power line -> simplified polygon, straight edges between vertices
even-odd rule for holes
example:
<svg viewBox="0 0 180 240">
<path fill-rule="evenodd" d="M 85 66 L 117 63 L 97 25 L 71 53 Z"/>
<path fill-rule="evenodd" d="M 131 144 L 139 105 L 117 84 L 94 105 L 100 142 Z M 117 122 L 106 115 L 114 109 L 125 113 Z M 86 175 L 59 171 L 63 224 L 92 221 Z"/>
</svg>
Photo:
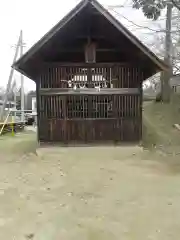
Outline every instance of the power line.
<svg viewBox="0 0 180 240">
<path fill-rule="evenodd" d="M 151 30 L 149 31 L 153 32 L 151 31 L 158 33 L 166 33 L 166 30 L 157 30 L 144 26 L 137 24 L 130 20 L 126 17 L 113 9 L 112 10 L 112 11 L 121 17 L 122 17 L 128 21 L 129 22 L 133 24 L 130 26 L 134 26 L 132 27 L 136 26 L 136 27 L 135 31 L 143 29 Z M 176 40 L 177 42 L 177 40 L 172 34 L 171 38 L 172 36 L 172 39 Z M 176 32 L 180 33 L 177 31 L 171 31 L 171 33 L 176 33 Z M 151 33 L 139 33 L 141 34 L 145 34 L 149 35 L 147 34 L 153 34 Z M 164 19 L 166 19 L 165 17 Z M 132 29 L 131 31 L 133 31 Z"/>
<path fill-rule="evenodd" d="M 136 28 L 132 25 L 127 27 L 132 29 L 130 30 L 133 31 L 144 30 L 147 29 L 143 27 L 139 28 Z M 180 30 L 175 30 L 171 31 L 172 34 L 176 34 L 177 33 L 179 35 Z M 152 34 L 152 29 L 151 32 L 143 32 L 141 33 L 148 34 Z M 156 32 L 158 33 L 164 33 L 167 31 L 163 30 L 161 31 Z"/>
<path fill-rule="evenodd" d="M 126 8 L 132 8 L 132 6 L 117 5 L 108 5 L 107 8 L 108 9 L 111 11 L 115 11 L 115 9 L 121 8 L 119 9 Z M 156 21 L 156 22 L 161 21 L 167 20 L 166 19 L 166 17 L 160 17 L 162 18 L 158 18 Z M 173 14 L 172 19 L 173 20 L 175 20 L 173 19 L 177 17 L 180 15 L 176 14 Z M 149 23 L 149 21 L 147 20 L 142 20 L 143 23 Z"/>
<path fill-rule="evenodd" d="M 143 28 L 135 28 L 135 27 L 131 25 L 132 26 L 128 26 L 128 28 L 132 27 L 131 30 L 132 31 L 137 31 L 146 30 L 142 27 Z M 171 34 L 176 35 L 180 36 L 178 35 L 180 35 L 180 30 L 175 30 L 171 31 Z M 152 35 L 152 31 L 150 32 L 141 32 L 138 34 L 143 34 Z M 165 33 L 165 31 L 161 31 L 163 32 L 156 32 L 159 33 Z"/>
<path fill-rule="evenodd" d="M 114 10 L 112 10 L 112 11 L 121 17 L 122 17 L 132 24 L 134 25 L 132 26 L 135 26 L 139 28 L 147 29 L 154 32 L 165 32 L 165 30 L 157 30 L 144 26 L 137 24 L 132 21 L 123 15 Z"/>
<path fill-rule="evenodd" d="M 129 5 L 123 6 L 125 5 L 107 5 L 107 7 L 108 9 L 121 8 L 119 9 L 124 8 L 132 8 L 132 5 L 127 6 Z"/>
<path fill-rule="evenodd" d="M 143 29 L 147 29 L 154 32 L 159 33 L 165 33 L 166 32 L 165 28 L 164 30 L 159 30 L 153 29 L 149 27 L 140 25 L 135 23 L 131 20 L 126 17 L 113 9 L 112 11 L 121 17 L 122 17 L 133 25 L 130 26 L 137 26 L 135 27 L 140 28 L 135 30 Z"/>
<path fill-rule="evenodd" d="M 123 8 L 127 6 L 121 5 L 116 5 L 112 6 L 108 6 L 107 8 L 115 13 L 121 17 L 122 17 L 132 24 L 133 25 L 127 26 L 128 28 L 133 27 L 134 27 L 135 25 L 136 29 L 131 30 L 134 31 L 145 29 L 158 33 L 166 33 L 166 30 L 165 29 L 163 30 L 152 29 L 152 28 L 145 26 L 140 25 L 135 23 L 126 17 L 115 10 L 113 9 L 116 8 Z M 179 36 L 179 31 L 175 30 L 170 32 L 174 34 L 177 33 Z M 156 22 L 160 20 L 161 21 L 166 20 L 166 17 L 160 19 L 159 18 Z M 176 15 L 174 15 L 172 20 L 176 20 L 174 18 L 179 16 L 178 14 Z M 145 24 L 145 22 L 148 23 L 148 21 L 143 21 Z M 142 33 L 145 34 L 152 34 L 150 33 Z"/>
</svg>

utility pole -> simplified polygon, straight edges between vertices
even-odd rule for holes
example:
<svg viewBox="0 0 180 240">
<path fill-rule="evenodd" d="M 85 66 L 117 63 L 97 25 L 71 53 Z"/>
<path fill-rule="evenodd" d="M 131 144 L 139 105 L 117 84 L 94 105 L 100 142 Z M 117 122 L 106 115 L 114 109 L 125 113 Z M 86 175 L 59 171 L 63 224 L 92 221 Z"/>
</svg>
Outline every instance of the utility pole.
<svg viewBox="0 0 180 240">
<path fill-rule="evenodd" d="M 14 87 L 13 91 L 14 95 L 14 101 L 15 105 L 14 106 L 15 110 L 16 110 L 17 110 L 16 107 L 17 95 L 16 97 L 17 93 L 17 90 L 16 79 L 14 79 L 14 85 L 13 83 Z M 16 111 L 15 111 L 14 114 L 14 120 L 16 123 Z"/>
<path fill-rule="evenodd" d="M 4 115 L 4 111 L 7 103 L 9 90 L 10 90 L 13 76 L 14 70 L 15 69 L 11 68 L 10 74 L 9 76 L 7 85 L 5 95 L 3 100 L 3 104 L 0 110 L 0 120 L 3 120 Z M 18 40 L 18 42 L 16 48 L 14 57 L 13 62 L 13 64 L 16 60 L 18 55 L 20 42 L 21 40 L 21 35 Z"/>
<path fill-rule="evenodd" d="M 172 69 L 171 52 L 172 43 L 171 32 L 171 26 L 172 14 L 172 10 L 173 6 L 172 3 L 167 3 L 166 23 L 166 28 L 165 45 L 165 53 L 164 60 L 166 63 L 170 68 L 169 70 L 161 73 L 161 94 L 162 100 L 164 103 L 168 103 L 170 102 L 171 94 L 171 90 L 170 83 L 169 83 L 172 73 Z"/>
<path fill-rule="evenodd" d="M 21 122 L 24 122 L 24 99 L 25 101 L 24 96 L 24 77 L 21 73 L 21 112 L 22 110 L 21 115 Z M 22 57 L 23 53 L 23 33 L 21 29 L 20 36 L 20 57 Z"/>
</svg>

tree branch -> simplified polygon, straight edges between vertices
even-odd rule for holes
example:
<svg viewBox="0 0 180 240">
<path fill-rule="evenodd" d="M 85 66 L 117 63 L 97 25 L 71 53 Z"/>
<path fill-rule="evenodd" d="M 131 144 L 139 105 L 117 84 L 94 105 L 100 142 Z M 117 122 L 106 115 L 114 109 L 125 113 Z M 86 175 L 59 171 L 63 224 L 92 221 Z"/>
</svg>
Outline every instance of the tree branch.
<svg viewBox="0 0 180 240">
<path fill-rule="evenodd" d="M 180 12 L 180 6 L 174 1 L 176 0 L 171 0 L 171 1 L 174 7 L 175 6 Z"/>
</svg>

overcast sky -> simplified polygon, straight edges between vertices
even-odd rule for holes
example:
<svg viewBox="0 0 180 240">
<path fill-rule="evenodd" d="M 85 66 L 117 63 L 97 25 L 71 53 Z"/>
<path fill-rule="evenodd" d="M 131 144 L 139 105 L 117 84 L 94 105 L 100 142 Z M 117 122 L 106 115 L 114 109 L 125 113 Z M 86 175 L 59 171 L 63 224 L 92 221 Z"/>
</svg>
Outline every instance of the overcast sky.
<svg viewBox="0 0 180 240">
<path fill-rule="evenodd" d="M 21 28 L 23 31 L 23 37 L 26 44 L 24 51 L 26 51 L 49 30 L 66 14 L 80 1 L 78 0 L 64 0 L 66 1 L 58 0 L 6 0 L 1 2 L 0 13 L 0 27 L 1 31 L 0 46 L 0 86 L 6 86 L 14 53 L 15 50 L 13 46 L 16 44 Z M 136 23 L 140 23 L 145 20 L 141 11 L 137 10 L 132 10 L 129 3 L 131 2 L 131 0 L 127 1 L 123 0 L 100 0 L 98 1 L 106 7 L 109 5 L 125 4 L 126 8 L 121 8 L 116 10 L 121 14 Z M 25 81 L 25 89 L 27 90 L 35 89 L 35 84 L 30 80 L 26 78 Z M 19 74 L 15 73 L 15 77 L 17 80 L 18 84 L 20 84 Z M 128 22 L 123 18 L 121 19 L 123 23 L 128 25 Z M 129 21 L 129 25 L 133 25 L 130 23 Z"/>
</svg>

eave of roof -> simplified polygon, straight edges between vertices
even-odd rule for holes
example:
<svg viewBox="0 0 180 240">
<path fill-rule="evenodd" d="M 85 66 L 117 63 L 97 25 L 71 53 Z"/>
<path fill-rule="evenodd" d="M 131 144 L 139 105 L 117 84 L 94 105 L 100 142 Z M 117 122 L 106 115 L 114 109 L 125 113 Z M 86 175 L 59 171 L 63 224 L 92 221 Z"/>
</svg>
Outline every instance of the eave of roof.
<svg viewBox="0 0 180 240">
<path fill-rule="evenodd" d="M 47 33 L 35 44 L 31 47 L 29 51 L 24 54 L 21 58 L 12 65 L 13 68 L 20 72 L 28 77 L 24 71 L 20 68 L 20 65 L 25 62 L 30 58 L 46 43 L 63 27 L 85 7 L 90 3 L 93 6 L 109 21 L 135 45 L 156 65 L 158 70 L 162 71 L 163 70 L 167 70 L 169 67 L 165 62 L 161 60 L 149 49 L 143 44 L 141 43 L 139 39 L 135 36 L 126 28 L 114 17 L 99 3 L 95 0 L 83 0 L 73 9 L 57 24 Z"/>
</svg>

